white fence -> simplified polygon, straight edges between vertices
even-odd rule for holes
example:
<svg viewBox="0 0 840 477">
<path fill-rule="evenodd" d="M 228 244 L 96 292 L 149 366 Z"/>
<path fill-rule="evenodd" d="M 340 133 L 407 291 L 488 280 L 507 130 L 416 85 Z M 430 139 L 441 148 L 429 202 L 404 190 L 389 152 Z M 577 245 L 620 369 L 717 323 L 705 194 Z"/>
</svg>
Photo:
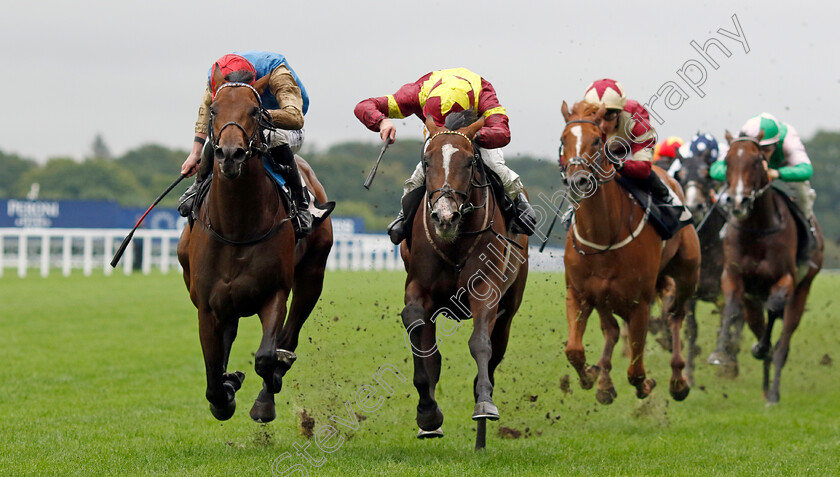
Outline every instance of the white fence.
<svg viewBox="0 0 840 477">
<path fill-rule="evenodd" d="M 107 276 L 115 270 L 109 265 L 114 253 L 130 230 L 126 229 L 69 229 L 47 228 L 0 228 L 0 277 L 9 268 L 16 268 L 18 277 L 25 277 L 34 269 L 38 269 L 44 278 L 53 270 L 60 269 L 63 275 L 70 276 L 72 269 L 81 269 L 84 275 L 89 275 L 96 269 L 101 269 Z M 402 270 L 403 266 L 397 246 L 392 245 L 387 235 L 367 234 L 337 234 L 334 239 L 334 245 L 327 264 L 328 270 Z M 126 275 L 138 270 L 147 275 L 154 269 L 158 269 L 163 273 L 181 269 L 176 256 L 177 243 L 180 236 L 180 230 L 160 230 L 138 229 L 117 267 Z M 531 270 L 562 270 L 562 249 L 548 249 L 542 254 L 538 253 L 536 247 L 531 247 Z"/>
</svg>

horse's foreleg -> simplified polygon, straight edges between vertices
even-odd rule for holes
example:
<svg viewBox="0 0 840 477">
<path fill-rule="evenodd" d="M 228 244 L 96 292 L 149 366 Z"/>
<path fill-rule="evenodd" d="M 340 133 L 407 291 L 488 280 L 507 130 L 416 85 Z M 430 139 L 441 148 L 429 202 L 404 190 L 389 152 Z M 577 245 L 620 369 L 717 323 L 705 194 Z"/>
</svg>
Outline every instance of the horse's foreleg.
<svg viewBox="0 0 840 477">
<path fill-rule="evenodd" d="M 771 287 L 769 296 L 765 305 L 768 311 L 768 326 L 764 329 L 762 334 L 758 335 L 759 341 L 752 348 L 752 354 L 757 359 L 767 359 L 770 353 L 772 329 L 775 319 L 782 316 L 792 294 L 794 283 L 792 275 L 787 274 Z M 761 319 L 763 323 L 763 312 Z"/>
<path fill-rule="evenodd" d="M 780 396 L 779 389 L 781 372 L 787 360 L 792 335 L 800 323 L 810 289 L 810 281 L 801 283 L 796 290 L 793 297 L 786 307 L 784 312 L 783 327 L 779 340 L 776 344 L 772 359 L 774 367 L 774 376 L 771 388 L 766 395 L 768 403 L 778 403 Z"/>
<path fill-rule="evenodd" d="M 406 305 L 401 314 L 406 331 L 406 342 L 413 356 L 414 366 L 414 385 L 417 390 L 419 398 L 417 408 L 416 421 L 420 429 L 417 437 L 440 437 L 444 434 L 439 430 L 443 422 L 443 414 L 435 400 L 435 389 L 440 373 L 441 356 L 437 345 L 435 324 L 431 322 L 431 309 L 433 304 L 428 292 L 412 282 L 406 286 Z"/>
<path fill-rule="evenodd" d="M 646 377 L 646 372 L 644 367 L 643 358 L 647 332 L 647 328 L 650 312 L 650 303 L 646 301 L 640 301 L 631 312 L 627 321 L 632 355 L 630 365 L 628 369 L 628 380 L 636 389 L 636 394 L 639 399 L 647 397 L 656 385 L 654 380 Z"/>
<path fill-rule="evenodd" d="M 226 367 L 231 345 L 236 333 L 236 320 L 222 321 L 212 312 L 208 310 L 199 310 L 199 332 L 205 364 L 207 384 L 206 397 L 210 404 L 210 411 L 217 420 L 227 420 L 234 414 L 236 406 L 235 399 L 235 392 L 239 389 L 244 378 L 244 374 L 240 372 L 226 374 Z"/>
<path fill-rule="evenodd" d="M 565 350 L 567 358 L 579 376 L 580 384 L 583 389 L 591 389 L 598 377 L 599 371 L 597 367 L 587 367 L 586 364 L 585 352 L 582 341 L 588 318 L 593 309 L 592 305 L 587 302 L 581 302 L 574 291 L 572 287 L 567 287 L 566 303 L 568 328 L 568 338 Z"/>
<path fill-rule="evenodd" d="M 733 276 L 727 268 L 725 268 L 721 277 L 721 287 L 724 297 L 725 303 L 721 317 L 720 327 L 718 331 L 718 336 L 716 344 L 716 350 L 708 356 L 707 363 L 714 365 L 722 365 L 726 367 L 731 366 L 731 360 L 728 351 L 731 342 L 730 329 L 733 323 L 741 319 L 743 295 L 743 285 L 741 277 Z"/>
<path fill-rule="evenodd" d="M 602 355 L 597 365 L 600 369 L 600 375 L 596 395 L 596 399 L 602 404 L 611 404 L 617 396 L 610 374 L 612 368 L 611 359 L 615 346 L 620 337 L 620 329 L 617 321 L 610 310 L 606 310 L 598 309 L 600 320 L 601 328 L 604 335 L 605 341 Z"/>
<path fill-rule="evenodd" d="M 483 418 L 494 420 L 499 418 L 498 410 L 492 399 L 493 385 L 490 380 L 489 364 L 493 351 L 490 337 L 493 331 L 496 319 L 496 306 L 489 310 L 482 300 L 472 300 L 470 304 L 474 322 L 474 328 L 468 342 L 471 354 L 477 365 L 477 374 L 474 381 L 475 407 L 472 419 L 477 420 Z"/>
<path fill-rule="evenodd" d="M 262 326 L 263 335 L 254 360 L 256 374 L 263 378 L 263 388 L 260 392 L 250 412 L 251 418 L 258 422 L 271 422 L 276 416 L 274 395 L 282 389 L 282 377 L 289 368 L 294 359 L 294 355 L 280 352 L 276 347 L 277 340 L 285 318 L 288 291 L 280 289 L 263 307 L 259 313 Z"/>
<path fill-rule="evenodd" d="M 697 300 L 693 298 L 686 302 L 685 309 L 686 309 L 685 334 L 687 344 L 686 357 L 685 376 L 689 386 L 694 386 L 694 371 L 695 367 L 694 364 L 696 357 L 700 352 L 700 347 L 696 344 L 697 340 L 698 328 L 695 313 Z"/>
</svg>

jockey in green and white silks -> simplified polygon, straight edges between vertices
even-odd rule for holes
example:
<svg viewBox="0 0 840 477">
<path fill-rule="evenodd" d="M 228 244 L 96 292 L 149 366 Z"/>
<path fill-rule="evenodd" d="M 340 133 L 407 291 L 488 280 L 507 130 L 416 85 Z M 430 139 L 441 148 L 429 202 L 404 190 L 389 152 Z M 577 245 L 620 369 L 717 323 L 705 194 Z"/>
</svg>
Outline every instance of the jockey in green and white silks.
<svg viewBox="0 0 840 477">
<path fill-rule="evenodd" d="M 769 113 L 763 113 L 748 120 L 741 129 L 740 135 L 754 138 L 759 136 L 760 131 L 764 133 L 759 145 L 767 161 L 768 169 L 768 175 L 773 179 L 779 179 L 787 184 L 786 190 L 808 219 L 812 219 L 815 192 L 810 186 L 810 179 L 813 174 L 813 168 L 804 146 L 797 132 L 791 125 L 781 122 Z M 726 175 L 725 156 L 713 163 L 710 169 L 710 175 L 714 180 L 725 181 Z"/>
</svg>

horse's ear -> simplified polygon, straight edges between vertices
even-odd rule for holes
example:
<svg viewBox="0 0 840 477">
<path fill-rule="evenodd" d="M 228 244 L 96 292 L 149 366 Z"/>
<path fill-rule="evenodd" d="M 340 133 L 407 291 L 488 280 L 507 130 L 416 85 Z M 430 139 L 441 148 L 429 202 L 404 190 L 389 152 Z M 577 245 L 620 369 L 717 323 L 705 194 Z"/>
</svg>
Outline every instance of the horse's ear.
<svg viewBox="0 0 840 477">
<path fill-rule="evenodd" d="M 725 139 L 727 140 L 728 144 L 731 144 L 734 138 L 728 130 L 726 130 L 725 133 Z"/>
<path fill-rule="evenodd" d="M 254 83 L 253 87 L 258 93 L 263 94 L 263 93 L 268 85 L 270 80 L 270 75 L 265 75 Z"/>
<path fill-rule="evenodd" d="M 430 137 L 440 129 L 435 122 L 432 116 L 428 115 L 426 118 L 425 125 Z"/>
<path fill-rule="evenodd" d="M 471 141 L 477 132 L 484 126 L 485 122 L 485 118 L 482 116 L 479 120 L 464 128 L 462 128 L 458 131 L 466 135 Z"/>
<path fill-rule="evenodd" d="M 219 63 L 215 63 L 213 70 L 213 79 L 212 84 L 214 84 L 216 90 L 225 82 L 224 77 L 218 64 Z M 213 93 L 214 95 L 216 91 L 214 89 Z"/>
<path fill-rule="evenodd" d="M 561 107 L 561 112 L 563 116 L 565 121 L 568 122 L 571 116 L 568 106 L 565 100 L 564 100 Z"/>
</svg>

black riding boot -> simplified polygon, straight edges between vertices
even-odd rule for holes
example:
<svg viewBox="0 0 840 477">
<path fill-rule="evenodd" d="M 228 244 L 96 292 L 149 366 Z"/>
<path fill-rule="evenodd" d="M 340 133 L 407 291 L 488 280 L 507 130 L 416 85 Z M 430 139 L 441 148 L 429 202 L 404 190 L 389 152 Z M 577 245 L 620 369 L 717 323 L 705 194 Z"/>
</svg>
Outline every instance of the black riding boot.
<svg viewBox="0 0 840 477">
<path fill-rule="evenodd" d="M 388 225 L 387 230 L 389 237 L 393 244 L 398 245 L 404 240 L 405 230 L 405 213 L 401 208 L 396 218 Z"/>
<path fill-rule="evenodd" d="M 536 219 L 535 212 L 524 193 L 519 193 L 514 200 L 516 215 L 511 228 L 516 233 L 523 234 L 530 236 L 534 234 L 536 226 Z"/>
<path fill-rule="evenodd" d="M 291 217 L 296 239 L 306 237 L 312 232 L 313 220 L 309 207 L 309 193 L 304 184 L 292 151 L 289 145 L 286 144 L 269 149 L 272 165 L 275 171 L 282 174 L 290 190 L 293 206 Z"/>
<path fill-rule="evenodd" d="M 199 163 L 198 171 L 195 176 L 195 180 L 181 196 L 178 201 L 177 210 L 182 217 L 188 217 L 194 206 L 197 195 L 201 185 L 210 174 L 212 161 L 212 148 L 205 146 L 202 152 L 202 157 Z"/>
<path fill-rule="evenodd" d="M 645 190 L 649 191 L 653 197 L 656 203 L 667 205 L 678 205 L 673 203 L 670 190 L 663 182 L 659 176 L 654 172 L 652 171 L 646 179 L 633 179 L 639 182 L 643 186 Z"/>
</svg>

